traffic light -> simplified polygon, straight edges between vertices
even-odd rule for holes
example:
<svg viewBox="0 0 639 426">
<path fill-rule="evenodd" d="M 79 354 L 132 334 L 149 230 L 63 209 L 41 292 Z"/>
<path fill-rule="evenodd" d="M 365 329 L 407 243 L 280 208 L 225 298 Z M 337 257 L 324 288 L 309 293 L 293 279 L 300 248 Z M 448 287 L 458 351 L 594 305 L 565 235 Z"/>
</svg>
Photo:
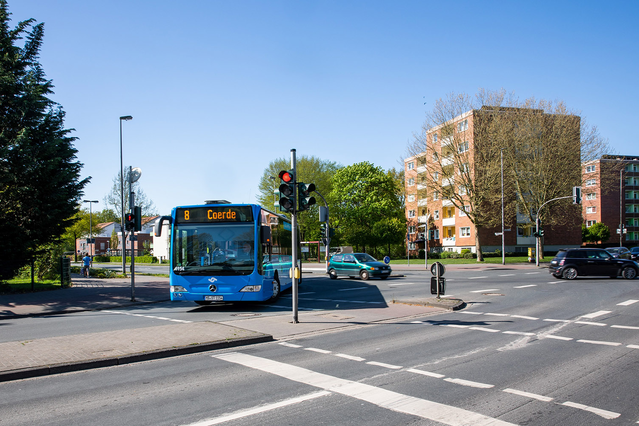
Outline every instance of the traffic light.
<svg viewBox="0 0 639 426">
<path fill-rule="evenodd" d="M 298 185 L 298 196 L 299 202 L 298 207 L 298 211 L 308 210 L 309 206 L 316 204 L 316 199 L 309 194 L 315 190 L 315 186 L 313 183 L 307 184 L 300 182 Z"/>
<path fill-rule="evenodd" d="M 141 207 L 139 206 L 134 206 L 133 211 L 133 215 L 134 225 L 133 230 L 138 232 L 142 230 L 141 225 L 142 220 Z"/>
<path fill-rule="evenodd" d="M 574 188 L 573 186 L 573 191 L 572 195 L 573 199 L 573 204 L 581 204 L 581 187 L 577 186 L 575 186 Z"/>
<path fill-rule="evenodd" d="M 135 226 L 135 215 L 132 213 L 127 213 L 125 216 L 125 230 L 130 231 L 134 230 Z"/>
<path fill-rule="evenodd" d="M 542 228 L 540 228 L 538 233 L 539 235 L 539 237 L 543 237 L 545 232 Z"/>
<path fill-rule="evenodd" d="M 321 222 L 320 225 L 320 231 L 321 238 L 324 238 L 328 236 L 327 230 L 327 226 L 326 222 Z"/>
<path fill-rule="evenodd" d="M 279 189 L 279 200 L 278 204 L 280 209 L 280 211 L 294 213 L 295 211 L 295 177 L 293 171 L 289 170 L 290 171 L 280 171 L 279 176 L 281 183 Z"/>
</svg>

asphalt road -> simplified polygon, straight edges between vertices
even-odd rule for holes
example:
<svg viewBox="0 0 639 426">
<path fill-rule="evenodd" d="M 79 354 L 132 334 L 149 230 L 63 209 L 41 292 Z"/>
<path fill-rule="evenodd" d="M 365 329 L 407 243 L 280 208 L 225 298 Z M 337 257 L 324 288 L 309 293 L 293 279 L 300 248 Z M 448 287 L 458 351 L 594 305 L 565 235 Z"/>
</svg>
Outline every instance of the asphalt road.
<svg viewBox="0 0 639 426">
<path fill-rule="evenodd" d="M 488 271 L 447 271 L 448 293 L 469 303 L 465 310 L 371 325 L 355 325 L 341 332 L 321 333 L 254 346 L 0 384 L 0 424 L 99 425 L 181 425 L 202 424 L 259 425 L 306 424 L 383 425 L 434 424 L 476 425 L 484 424 L 577 425 L 637 424 L 639 420 L 639 395 L 636 390 L 639 374 L 639 280 L 579 279 L 574 281 L 556 280 L 544 270 L 499 270 Z M 183 302 L 43 318 L 18 318 L 3 325 L 1 339 L 45 335 L 159 325 L 161 317 L 199 321 L 223 321 L 268 315 L 290 315 L 290 294 L 285 294 L 273 305 L 234 304 L 202 308 Z M 429 273 L 407 272 L 405 277 L 366 281 L 318 277 L 306 278 L 300 293 L 300 309 L 339 310 L 346 316 L 350 310 L 427 297 Z"/>
</svg>

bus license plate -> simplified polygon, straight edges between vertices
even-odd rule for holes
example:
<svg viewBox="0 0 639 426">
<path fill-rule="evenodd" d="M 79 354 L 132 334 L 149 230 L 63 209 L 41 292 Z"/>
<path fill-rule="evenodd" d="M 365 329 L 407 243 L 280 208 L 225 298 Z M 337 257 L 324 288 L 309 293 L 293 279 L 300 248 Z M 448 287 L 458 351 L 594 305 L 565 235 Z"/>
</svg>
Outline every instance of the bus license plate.
<svg viewBox="0 0 639 426">
<path fill-rule="evenodd" d="M 205 296 L 205 300 L 208 301 L 221 301 L 223 300 L 223 296 Z"/>
</svg>

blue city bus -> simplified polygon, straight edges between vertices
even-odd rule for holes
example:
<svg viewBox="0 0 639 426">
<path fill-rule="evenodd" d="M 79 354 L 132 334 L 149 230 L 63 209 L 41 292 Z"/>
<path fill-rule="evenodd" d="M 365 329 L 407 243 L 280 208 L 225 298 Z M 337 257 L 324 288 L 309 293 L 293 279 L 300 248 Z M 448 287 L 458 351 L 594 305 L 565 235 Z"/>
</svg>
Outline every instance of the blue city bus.
<svg viewBox="0 0 639 426">
<path fill-rule="evenodd" d="M 172 301 L 192 301 L 201 305 L 233 301 L 263 302 L 275 300 L 279 294 L 292 286 L 292 279 L 288 276 L 292 263 L 292 229 L 290 219 L 254 204 L 204 204 L 173 208 L 171 216 L 162 216 L 155 226 L 155 235 L 160 236 L 163 222 L 168 221 L 170 225 L 170 296 Z"/>
</svg>

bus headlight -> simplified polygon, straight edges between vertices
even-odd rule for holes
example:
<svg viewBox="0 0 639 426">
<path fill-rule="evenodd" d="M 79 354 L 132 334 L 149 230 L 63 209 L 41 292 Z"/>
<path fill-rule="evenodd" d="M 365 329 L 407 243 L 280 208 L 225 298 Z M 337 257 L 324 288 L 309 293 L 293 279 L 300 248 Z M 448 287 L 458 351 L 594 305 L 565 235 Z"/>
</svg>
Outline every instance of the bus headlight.
<svg viewBox="0 0 639 426">
<path fill-rule="evenodd" d="M 261 291 L 261 285 L 248 285 L 250 286 L 246 286 L 241 289 L 240 292 L 257 292 Z"/>
<path fill-rule="evenodd" d="M 183 286 L 179 286 L 177 285 L 175 286 L 170 286 L 170 292 L 187 292 L 187 291 Z"/>
</svg>

